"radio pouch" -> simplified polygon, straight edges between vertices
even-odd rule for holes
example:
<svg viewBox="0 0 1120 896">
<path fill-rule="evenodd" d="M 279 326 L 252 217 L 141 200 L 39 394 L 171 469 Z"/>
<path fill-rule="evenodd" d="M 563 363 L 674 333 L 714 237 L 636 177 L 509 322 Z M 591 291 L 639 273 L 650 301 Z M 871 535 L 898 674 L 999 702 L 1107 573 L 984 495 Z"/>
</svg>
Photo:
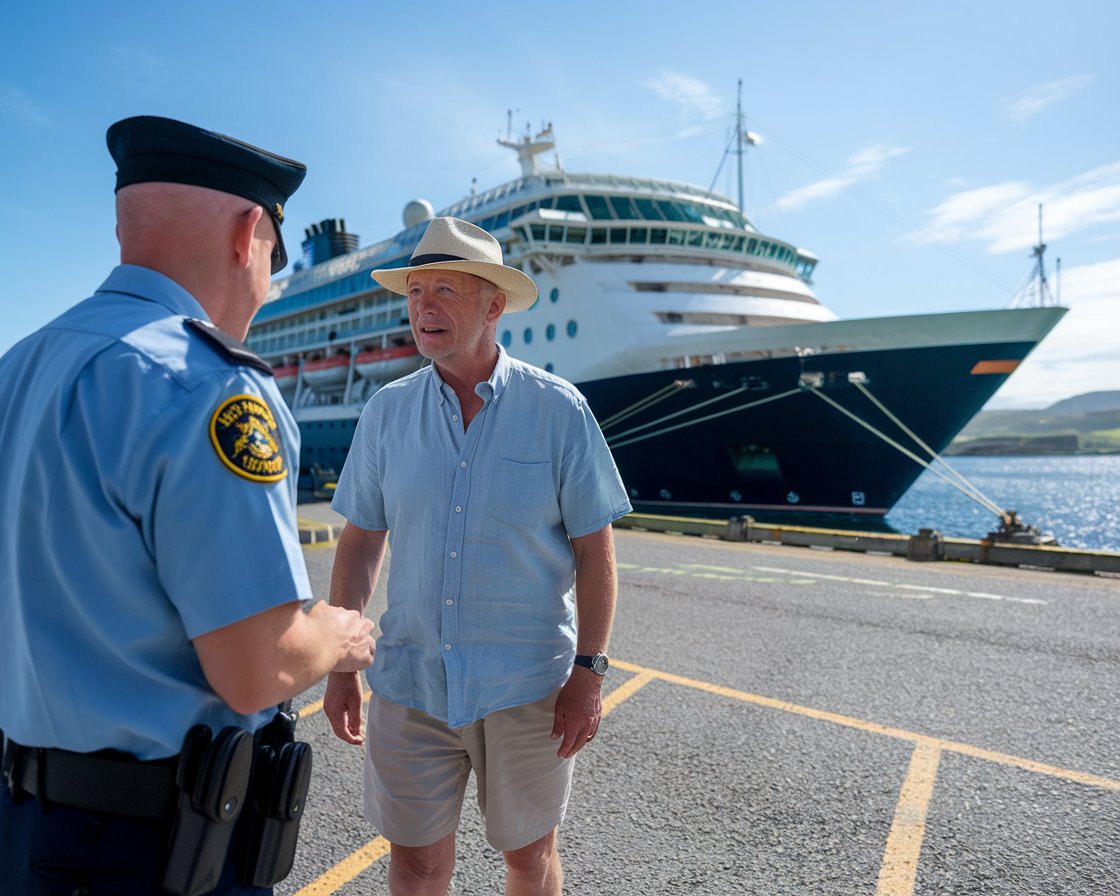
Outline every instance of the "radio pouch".
<svg viewBox="0 0 1120 896">
<path fill-rule="evenodd" d="M 312 757 L 310 744 L 294 741 L 294 714 L 280 711 L 273 721 L 259 731 L 256 740 L 250 796 L 245 823 L 248 828 L 248 843 L 240 875 L 241 884 L 269 888 L 287 877 L 293 865 L 300 825 L 311 777 Z"/>
<path fill-rule="evenodd" d="M 197 725 L 188 732 L 180 758 L 177 774 L 180 796 L 163 883 L 164 890 L 176 896 L 196 896 L 211 891 L 217 884 L 225 864 L 236 822 L 247 800 L 253 752 L 253 739 L 248 731 L 230 725 L 212 737 L 209 727 Z"/>
</svg>

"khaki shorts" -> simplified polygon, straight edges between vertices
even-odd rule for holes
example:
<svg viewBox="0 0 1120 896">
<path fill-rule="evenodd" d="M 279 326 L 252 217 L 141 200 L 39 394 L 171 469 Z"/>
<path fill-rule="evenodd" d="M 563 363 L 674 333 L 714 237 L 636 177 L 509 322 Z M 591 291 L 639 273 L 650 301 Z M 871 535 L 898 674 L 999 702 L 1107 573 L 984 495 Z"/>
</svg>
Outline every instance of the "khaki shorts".
<svg viewBox="0 0 1120 896">
<path fill-rule="evenodd" d="M 522 848 L 551 832 L 564 819 L 572 778 L 573 760 L 558 758 L 559 742 L 551 739 L 557 691 L 540 701 L 496 712 L 466 727 L 451 729 L 442 721 L 371 694 L 364 771 L 364 816 L 388 841 L 404 847 L 432 845 L 457 829 L 466 785 L 472 768 L 476 774 L 479 807 L 486 821 L 487 840 L 501 852 Z"/>
</svg>

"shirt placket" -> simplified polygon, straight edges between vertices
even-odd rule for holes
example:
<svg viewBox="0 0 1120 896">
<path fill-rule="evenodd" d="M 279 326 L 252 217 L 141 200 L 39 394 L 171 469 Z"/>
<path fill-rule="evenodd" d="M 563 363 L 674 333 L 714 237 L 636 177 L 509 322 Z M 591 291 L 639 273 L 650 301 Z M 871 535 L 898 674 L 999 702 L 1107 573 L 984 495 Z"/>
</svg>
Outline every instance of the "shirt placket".
<svg viewBox="0 0 1120 896">
<path fill-rule="evenodd" d="M 444 553 L 444 588 L 441 597 L 441 635 L 447 687 L 449 720 L 454 724 L 454 720 L 463 718 L 465 713 L 463 679 L 466 660 L 459 643 L 464 551 L 473 466 L 490 402 L 488 398 L 484 398 L 484 404 L 461 439 L 448 514 L 448 522 Z M 460 411 L 457 398 L 445 404 L 453 426 L 461 433 Z"/>
</svg>

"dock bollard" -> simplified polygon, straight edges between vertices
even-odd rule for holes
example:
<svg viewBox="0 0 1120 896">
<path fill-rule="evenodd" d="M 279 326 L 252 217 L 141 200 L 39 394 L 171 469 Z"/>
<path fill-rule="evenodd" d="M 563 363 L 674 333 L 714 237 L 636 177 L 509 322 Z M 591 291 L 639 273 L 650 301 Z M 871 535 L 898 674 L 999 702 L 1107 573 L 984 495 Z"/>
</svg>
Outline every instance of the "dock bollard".
<svg viewBox="0 0 1120 896">
<path fill-rule="evenodd" d="M 940 531 L 928 528 L 921 528 L 917 535 L 911 536 L 907 545 L 907 559 L 914 561 L 938 561 L 943 559 L 943 552 L 942 537 Z"/>
<path fill-rule="evenodd" d="M 724 540 L 731 541 L 746 541 L 750 526 L 754 521 L 751 516 L 745 516 L 741 517 L 735 516 L 729 518 L 727 522 L 727 533 Z"/>
</svg>

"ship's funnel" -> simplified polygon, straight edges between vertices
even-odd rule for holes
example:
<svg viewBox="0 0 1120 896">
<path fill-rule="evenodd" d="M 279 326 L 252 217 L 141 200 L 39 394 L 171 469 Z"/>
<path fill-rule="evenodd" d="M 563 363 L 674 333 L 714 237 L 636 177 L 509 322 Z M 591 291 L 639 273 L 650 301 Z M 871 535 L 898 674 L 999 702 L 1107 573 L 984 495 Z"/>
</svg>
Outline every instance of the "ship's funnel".
<svg viewBox="0 0 1120 896">
<path fill-rule="evenodd" d="M 309 266 L 314 266 L 335 257 L 356 251 L 359 245 L 359 238 L 357 234 L 348 233 L 343 219 L 325 219 L 318 224 L 314 224 L 305 230 L 305 238 L 301 245 Z"/>
</svg>

